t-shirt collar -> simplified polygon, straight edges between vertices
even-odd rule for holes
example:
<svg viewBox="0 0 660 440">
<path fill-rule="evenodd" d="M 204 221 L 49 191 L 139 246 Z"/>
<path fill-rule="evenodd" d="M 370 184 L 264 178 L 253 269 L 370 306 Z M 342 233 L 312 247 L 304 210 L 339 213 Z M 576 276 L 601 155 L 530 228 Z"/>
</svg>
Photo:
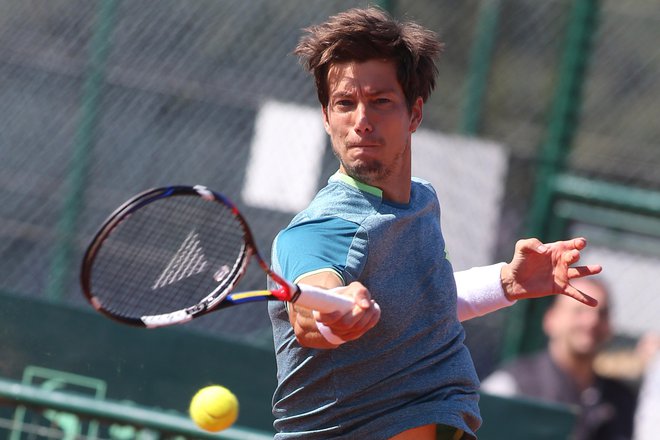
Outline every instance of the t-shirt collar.
<svg viewBox="0 0 660 440">
<path fill-rule="evenodd" d="M 331 176 L 330 180 L 338 180 L 343 182 L 361 191 L 368 193 L 377 197 L 382 198 L 383 191 L 378 188 L 364 183 L 357 180 L 350 176 L 339 171 L 338 171 L 332 176 Z"/>
</svg>

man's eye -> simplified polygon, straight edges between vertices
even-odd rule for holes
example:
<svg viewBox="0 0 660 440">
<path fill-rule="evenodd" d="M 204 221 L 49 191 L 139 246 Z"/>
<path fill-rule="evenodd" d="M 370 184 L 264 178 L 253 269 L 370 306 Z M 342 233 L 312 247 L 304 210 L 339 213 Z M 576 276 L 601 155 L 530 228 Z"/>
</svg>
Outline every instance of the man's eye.
<svg viewBox="0 0 660 440">
<path fill-rule="evenodd" d="M 352 105 L 352 102 L 349 100 L 338 100 L 340 101 L 336 101 L 336 105 L 340 107 L 348 107 Z"/>
</svg>

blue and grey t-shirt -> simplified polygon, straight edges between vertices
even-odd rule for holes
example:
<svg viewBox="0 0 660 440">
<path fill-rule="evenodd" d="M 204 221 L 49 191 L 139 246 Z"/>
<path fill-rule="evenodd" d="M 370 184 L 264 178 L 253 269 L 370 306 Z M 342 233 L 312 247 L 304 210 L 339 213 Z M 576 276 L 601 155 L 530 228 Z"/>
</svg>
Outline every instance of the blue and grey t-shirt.
<svg viewBox="0 0 660 440">
<path fill-rule="evenodd" d="M 277 236 L 273 246 L 272 262 L 274 269 L 292 281 L 319 271 L 332 270 L 347 284 L 357 280 L 364 284 L 381 307 L 381 318 L 378 324 L 358 340 L 348 342 L 335 349 L 321 350 L 302 347 L 298 344 L 289 321 L 285 303 L 269 303 L 269 313 L 272 321 L 278 371 L 278 385 L 273 398 L 273 413 L 275 417 L 276 439 L 298 439 L 355 438 L 386 439 L 401 431 L 425 424 L 443 424 L 462 429 L 470 439 L 481 422 L 478 407 L 478 380 L 470 355 L 464 344 L 464 332 L 456 314 L 456 290 L 452 267 L 447 259 L 440 224 L 440 209 L 435 191 L 428 183 L 413 178 L 410 202 L 405 205 L 393 204 L 383 200 L 379 189 L 363 184 L 337 172 L 317 195 L 308 208 L 296 216 L 288 227 Z"/>
</svg>

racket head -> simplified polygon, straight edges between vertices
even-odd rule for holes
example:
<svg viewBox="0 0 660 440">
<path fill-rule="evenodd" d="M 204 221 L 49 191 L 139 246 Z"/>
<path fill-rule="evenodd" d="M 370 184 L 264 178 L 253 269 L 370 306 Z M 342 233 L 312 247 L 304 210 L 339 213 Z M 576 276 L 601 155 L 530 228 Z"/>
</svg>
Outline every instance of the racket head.
<svg viewBox="0 0 660 440">
<path fill-rule="evenodd" d="M 156 327 L 183 323 L 217 308 L 243 276 L 251 256 L 255 256 L 261 266 L 267 268 L 257 251 L 250 229 L 235 205 L 227 197 L 201 186 L 172 186 L 151 189 L 134 196 L 113 212 L 103 224 L 86 250 L 82 264 L 80 279 L 83 294 L 96 310 L 111 318 L 127 324 L 143 327 Z"/>
</svg>

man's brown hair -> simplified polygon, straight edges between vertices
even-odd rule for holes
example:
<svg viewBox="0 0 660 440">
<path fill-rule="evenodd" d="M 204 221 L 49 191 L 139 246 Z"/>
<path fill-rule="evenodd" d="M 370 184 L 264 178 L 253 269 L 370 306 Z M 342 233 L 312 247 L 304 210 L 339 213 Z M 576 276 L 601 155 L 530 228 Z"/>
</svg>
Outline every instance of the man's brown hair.
<svg viewBox="0 0 660 440">
<path fill-rule="evenodd" d="M 324 23 L 306 28 L 305 32 L 294 52 L 299 58 L 304 67 L 315 76 L 318 98 L 322 106 L 326 107 L 328 103 L 327 73 L 331 63 L 356 61 L 360 62 L 376 59 L 385 59 L 394 61 L 397 68 L 397 77 L 405 95 L 408 107 L 411 108 L 415 101 L 420 96 L 425 102 L 434 88 L 438 71 L 434 61 L 444 47 L 435 33 L 413 22 L 399 22 L 380 9 L 373 7 L 364 9 L 351 9 L 331 17 Z"/>
</svg>

